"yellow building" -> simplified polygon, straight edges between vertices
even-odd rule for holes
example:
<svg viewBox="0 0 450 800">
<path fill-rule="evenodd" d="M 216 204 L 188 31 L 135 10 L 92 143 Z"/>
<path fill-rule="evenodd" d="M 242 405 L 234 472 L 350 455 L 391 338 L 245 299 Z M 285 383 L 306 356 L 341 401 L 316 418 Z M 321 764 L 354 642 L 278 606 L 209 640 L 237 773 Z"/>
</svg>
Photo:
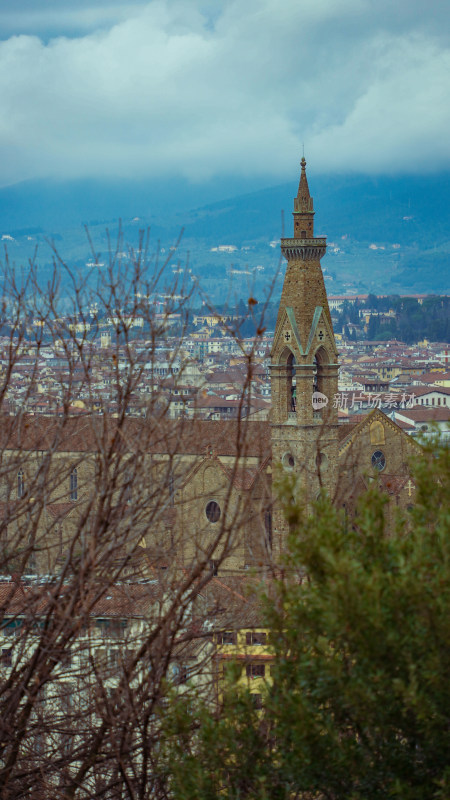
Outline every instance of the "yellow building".
<svg viewBox="0 0 450 800">
<path fill-rule="evenodd" d="M 441 376 L 436 378 L 435 383 L 436 385 L 448 388 L 450 387 L 450 372 L 446 372 Z"/>
<path fill-rule="evenodd" d="M 249 690 L 257 707 L 262 703 L 264 695 L 272 683 L 271 669 L 274 661 L 274 652 L 270 645 L 268 633 L 264 623 L 261 605 L 259 599 L 259 590 L 264 586 L 255 583 L 255 576 L 247 575 L 238 576 L 213 576 L 202 592 L 202 601 L 200 615 L 209 621 L 212 640 L 211 660 L 213 676 L 215 680 L 216 697 L 220 703 L 227 684 Z"/>
<path fill-rule="evenodd" d="M 267 629 L 247 627 L 217 631 L 214 635 L 216 648 L 214 654 L 215 670 L 219 699 L 227 679 L 231 679 L 239 686 L 249 690 L 257 707 L 261 705 L 265 692 L 272 683 L 271 666 L 274 660 L 274 656 L 269 645 Z"/>
</svg>

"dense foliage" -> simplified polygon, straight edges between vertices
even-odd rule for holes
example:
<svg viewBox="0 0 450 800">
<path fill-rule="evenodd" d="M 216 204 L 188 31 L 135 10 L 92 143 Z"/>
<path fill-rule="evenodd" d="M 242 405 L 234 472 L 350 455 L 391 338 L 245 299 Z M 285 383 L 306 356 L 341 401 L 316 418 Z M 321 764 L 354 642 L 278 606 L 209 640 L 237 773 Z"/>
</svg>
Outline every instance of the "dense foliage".
<svg viewBox="0 0 450 800">
<path fill-rule="evenodd" d="M 410 297 L 402 297 L 398 295 L 380 296 L 369 294 L 366 300 L 344 301 L 340 311 L 333 313 L 334 330 L 338 333 L 344 333 L 346 338 L 356 341 L 366 340 L 375 341 L 399 340 L 408 344 L 413 344 L 425 339 L 434 342 L 448 342 L 450 338 L 450 296 L 429 295 L 422 298 Z M 237 314 L 238 321 L 237 325 L 240 337 L 251 337 L 256 335 L 261 315 L 254 316 L 247 300 L 240 299 L 234 307 L 218 307 L 219 312 Z M 264 304 L 264 326 L 269 331 L 275 328 L 278 309 L 278 303 L 272 300 Z M 195 313 L 206 313 L 200 308 L 196 311 L 191 311 L 190 316 L 191 321 Z"/>
<path fill-rule="evenodd" d="M 301 506 L 290 505 L 287 512 L 293 529 L 285 575 L 276 581 L 274 593 L 263 591 L 275 662 L 262 712 L 252 708 L 250 696 L 237 690 L 230 678 L 221 710 L 214 715 L 204 706 L 177 706 L 168 736 L 171 778 L 175 797 L 181 800 L 199 798 L 328 798 L 332 800 L 448 798 L 450 793 L 450 689 L 448 678 L 450 671 L 450 516 L 448 504 L 450 485 L 450 451 L 429 449 L 415 471 L 416 503 L 407 513 L 399 513 L 395 531 L 387 533 L 384 501 L 374 485 L 365 496 L 351 527 L 324 498 L 317 503 L 314 517 L 307 517 Z"/>
<path fill-rule="evenodd" d="M 437 296 L 429 295 L 422 299 L 411 297 L 390 296 L 380 297 L 369 295 L 366 301 L 344 302 L 335 325 L 335 330 L 339 332 L 344 331 L 350 338 L 386 341 L 394 338 L 409 344 L 425 339 L 446 342 L 450 337 L 450 298 L 446 296 Z M 359 333 L 348 327 L 349 323 L 362 326 Z M 374 312 L 366 324 L 365 310 Z"/>
</svg>

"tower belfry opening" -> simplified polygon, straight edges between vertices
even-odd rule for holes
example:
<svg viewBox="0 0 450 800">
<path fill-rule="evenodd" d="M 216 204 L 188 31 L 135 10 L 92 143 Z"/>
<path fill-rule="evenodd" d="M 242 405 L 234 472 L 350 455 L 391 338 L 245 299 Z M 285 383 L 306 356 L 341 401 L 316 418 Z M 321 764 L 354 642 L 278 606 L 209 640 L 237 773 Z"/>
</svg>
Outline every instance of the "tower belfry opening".
<svg viewBox="0 0 450 800">
<path fill-rule="evenodd" d="M 296 373 L 295 358 L 293 353 L 291 353 L 287 361 L 287 376 L 288 388 L 286 393 L 288 404 L 288 413 L 295 413 L 296 409 Z"/>
<path fill-rule="evenodd" d="M 313 370 L 313 393 L 318 392 L 320 391 L 319 386 L 319 366 L 317 356 L 317 354 L 314 359 Z"/>
</svg>

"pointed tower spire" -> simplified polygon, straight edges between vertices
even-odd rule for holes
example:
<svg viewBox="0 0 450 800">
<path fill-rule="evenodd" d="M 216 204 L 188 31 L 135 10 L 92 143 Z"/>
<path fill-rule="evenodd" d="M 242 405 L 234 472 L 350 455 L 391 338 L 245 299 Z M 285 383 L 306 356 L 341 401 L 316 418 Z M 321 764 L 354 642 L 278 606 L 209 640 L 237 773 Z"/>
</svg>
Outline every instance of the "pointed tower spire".
<svg viewBox="0 0 450 800">
<path fill-rule="evenodd" d="M 310 195 L 307 177 L 306 174 L 306 161 L 303 156 L 300 163 L 301 165 L 301 172 L 297 196 L 294 200 L 294 213 L 308 213 L 313 214 L 313 200 Z"/>
<path fill-rule="evenodd" d="M 306 161 L 303 155 L 300 163 L 301 167 L 301 171 L 297 195 L 294 199 L 294 209 L 293 213 L 294 221 L 294 239 L 312 239 L 314 236 L 314 216 L 313 199 L 310 194 L 306 172 Z"/>
</svg>

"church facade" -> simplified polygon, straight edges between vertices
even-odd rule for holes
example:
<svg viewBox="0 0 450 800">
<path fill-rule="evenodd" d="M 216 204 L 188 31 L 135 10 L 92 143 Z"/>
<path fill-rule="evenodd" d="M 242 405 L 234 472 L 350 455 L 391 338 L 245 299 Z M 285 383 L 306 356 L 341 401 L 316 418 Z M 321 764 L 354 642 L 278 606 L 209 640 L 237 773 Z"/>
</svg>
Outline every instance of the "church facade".
<svg viewBox="0 0 450 800">
<path fill-rule="evenodd" d="M 269 421 L 253 422 L 249 419 L 228 421 L 174 420 L 148 415 L 146 419 L 107 420 L 97 415 L 66 419 L 63 424 L 49 418 L 7 419 L 2 426 L 3 513 L 2 542 L 14 554 L 32 521 L 34 541 L 40 544 L 30 570 L 49 574 L 64 564 L 75 537 L 79 539 L 78 550 L 85 546 L 86 527 L 91 516 L 101 520 L 106 541 L 109 529 L 117 540 L 118 555 L 132 545 L 134 562 L 138 556 L 144 574 L 156 570 L 200 564 L 224 574 L 240 574 L 249 567 L 262 568 L 286 548 L 287 524 L 272 488 L 273 475 L 281 469 L 289 473 L 308 504 L 324 490 L 344 513 L 352 516 L 359 495 L 375 479 L 388 498 L 390 513 L 414 503 L 414 486 L 407 467 L 419 446 L 379 410 L 342 424 L 333 398 L 338 392 L 338 356 L 321 266 L 327 239 L 314 236 L 314 208 L 306 174 L 306 161 L 302 159 L 299 185 L 293 212 L 293 236 L 280 242 L 287 264 L 271 353 L 272 408 Z M 102 488 L 111 469 L 115 477 L 106 502 Z M 45 485 L 45 499 L 37 509 L 40 488 Z M 100 501 L 104 518 L 99 516 Z"/>
</svg>

